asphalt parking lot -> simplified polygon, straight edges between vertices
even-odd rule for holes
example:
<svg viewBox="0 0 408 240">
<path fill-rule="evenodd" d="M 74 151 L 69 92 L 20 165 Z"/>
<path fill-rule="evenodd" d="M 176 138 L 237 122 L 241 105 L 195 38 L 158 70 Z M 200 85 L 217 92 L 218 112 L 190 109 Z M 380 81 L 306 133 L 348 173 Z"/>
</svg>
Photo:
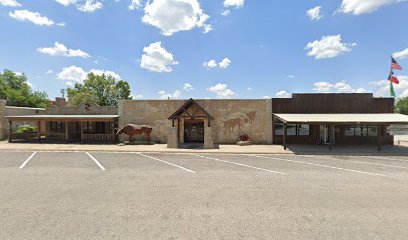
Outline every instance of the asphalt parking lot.
<svg viewBox="0 0 408 240">
<path fill-rule="evenodd" d="M 408 239 L 408 157 L 397 156 L 350 156 L 252 155 L 130 153 L 84 152 L 28 152 L 4 151 L 0 154 L 0 239 L 7 239 L 371 239 Z"/>
</svg>

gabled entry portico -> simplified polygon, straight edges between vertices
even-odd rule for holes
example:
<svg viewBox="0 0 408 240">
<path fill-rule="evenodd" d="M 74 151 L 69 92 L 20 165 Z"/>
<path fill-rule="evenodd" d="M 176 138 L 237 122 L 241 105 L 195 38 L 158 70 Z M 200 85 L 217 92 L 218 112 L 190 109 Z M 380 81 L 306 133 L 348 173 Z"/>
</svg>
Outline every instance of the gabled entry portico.
<svg viewBox="0 0 408 240">
<path fill-rule="evenodd" d="M 209 149 L 214 148 L 212 132 L 211 123 L 214 118 L 206 111 L 195 101 L 193 99 L 189 99 L 176 111 L 167 119 L 172 120 L 172 124 L 169 131 L 168 148 L 178 148 L 182 144 L 191 142 L 198 143 L 202 143 L 204 148 Z"/>
</svg>

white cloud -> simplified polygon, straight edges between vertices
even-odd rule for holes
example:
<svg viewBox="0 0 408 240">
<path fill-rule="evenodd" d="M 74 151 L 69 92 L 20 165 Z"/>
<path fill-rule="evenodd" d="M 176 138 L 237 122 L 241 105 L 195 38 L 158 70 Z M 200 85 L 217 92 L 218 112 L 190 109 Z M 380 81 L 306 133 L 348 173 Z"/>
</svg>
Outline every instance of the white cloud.
<svg viewBox="0 0 408 240">
<path fill-rule="evenodd" d="M 374 90 L 374 96 L 379 97 L 390 97 L 390 84 L 388 80 L 381 80 L 379 81 L 375 81 L 370 83 Z M 404 97 L 408 97 L 408 76 L 402 75 L 396 77 L 399 79 L 399 84 L 394 84 L 394 89 L 397 96 L 402 98 Z"/>
<path fill-rule="evenodd" d="M 76 4 L 78 0 L 54 0 L 57 2 L 65 6 L 71 5 L 72 4 Z"/>
<path fill-rule="evenodd" d="M 141 0 L 132 0 L 129 6 L 128 5 L 128 9 L 132 11 L 133 10 L 140 9 L 142 6 Z"/>
<path fill-rule="evenodd" d="M 75 83 L 82 83 L 87 77 L 88 73 L 92 73 L 96 75 L 101 75 L 105 74 L 106 75 L 110 75 L 116 79 L 121 79 L 119 74 L 116 73 L 112 71 L 108 71 L 96 69 L 93 69 L 88 72 L 84 71 L 81 67 L 73 66 L 63 68 L 57 75 L 57 79 L 62 80 L 66 82 L 66 84 L 71 86 Z"/>
<path fill-rule="evenodd" d="M 341 81 L 334 84 L 322 81 L 314 83 L 314 87 L 313 90 L 320 93 L 327 93 L 331 92 L 344 93 L 366 93 L 367 91 L 363 88 L 354 89 L 350 84 L 345 81 Z"/>
<path fill-rule="evenodd" d="M 280 91 L 278 92 L 274 95 L 278 98 L 291 98 L 292 94 L 287 92 L 288 91 Z"/>
<path fill-rule="evenodd" d="M 183 90 L 188 91 L 194 90 L 193 86 L 189 83 L 185 83 L 183 87 Z"/>
<path fill-rule="evenodd" d="M 407 48 L 403 50 L 395 53 L 393 54 L 394 58 L 399 59 L 403 59 L 408 58 L 408 48 Z"/>
<path fill-rule="evenodd" d="M 61 72 L 57 74 L 57 79 L 65 81 L 69 83 L 75 82 L 79 83 L 83 82 L 86 78 L 87 77 L 87 73 L 80 67 L 72 66 L 68 67 L 63 68 Z"/>
<path fill-rule="evenodd" d="M 146 5 L 144 9 L 144 15 L 142 19 L 143 22 L 159 28 L 164 36 L 170 36 L 179 31 L 187 31 L 196 28 L 204 28 L 204 33 L 213 30 L 210 24 L 206 23 L 209 17 L 201 8 L 199 2 L 196 0 L 151 0 Z"/>
<path fill-rule="evenodd" d="M 314 87 L 316 87 L 312 89 L 317 92 L 329 92 L 332 88 L 333 86 L 334 85 L 327 82 L 316 82 L 315 84 L 314 82 Z"/>
<path fill-rule="evenodd" d="M 250 87 L 247 88 L 248 91 L 252 91 L 252 88 Z"/>
<path fill-rule="evenodd" d="M 97 10 L 102 8 L 103 6 L 102 2 L 97 1 L 93 0 L 86 0 L 86 2 L 80 5 L 78 5 L 77 9 L 83 12 L 93 12 Z"/>
<path fill-rule="evenodd" d="M 112 71 L 103 70 L 97 69 L 92 69 L 87 73 L 92 73 L 96 75 L 102 75 L 104 74 L 105 76 L 109 76 L 109 75 L 118 80 L 122 79 L 121 78 L 120 75 Z"/>
<path fill-rule="evenodd" d="M 320 20 L 323 16 L 323 14 L 322 16 L 320 12 L 321 10 L 321 6 L 317 6 L 313 8 L 308 10 L 306 14 L 308 15 L 311 20 Z"/>
<path fill-rule="evenodd" d="M 172 72 L 172 65 L 177 65 L 178 63 L 179 62 L 175 61 L 173 55 L 161 46 L 161 42 L 154 42 L 156 43 L 152 43 L 148 46 L 143 48 L 143 54 L 141 60 L 140 67 L 148 70 L 154 72 Z"/>
<path fill-rule="evenodd" d="M 20 7 L 21 5 L 20 3 L 15 0 L 0 0 L 0 5 L 1 5 L 9 7 Z"/>
<path fill-rule="evenodd" d="M 225 58 L 220 62 L 219 63 L 219 67 L 222 68 L 228 68 L 231 63 L 231 60 L 227 58 Z"/>
<path fill-rule="evenodd" d="M 62 23 L 56 23 L 52 20 L 44 16 L 37 12 L 33 12 L 26 10 L 15 10 L 14 12 L 10 12 L 9 15 L 11 17 L 19 21 L 28 21 L 33 23 L 37 25 L 44 26 L 51 26 L 55 24 L 58 25 L 62 26 L 66 24 Z"/>
<path fill-rule="evenodd" d="M 264 96 L 261 98 L 266 99 L 271 99 L 271 97 L 269 96 Z"/>
<path fill-rule="evenodd" d="M 51 69 L 47 71 L 46 74 L 52 74 L 53 73 L 53 69 L 52 71 Z"/>
<path fill-rule="evenodd" d="M 218 66 L 218 63 L 214 60 L 209 60 L 208 62 L 204 62 L 203 65 L 205 67 L 210 68 L 214 68 Z"/>
<path fill-rule="evenodd" d="M 222 16 L 226 16 L 230 15 L 231 11 L 230 13 L 230 10 L 226 9 L 228 10 L 224 10 L 221 14 Z"/>
<path fill-rule="evenodd" d="M 224 0 L 224 7 L 232 7 L 239 8 L 244 6 L 244 0 Z"/>
<path fill-rule="evenodd" d="M 174 93 L 170 94 L 172 93 L 166 93 L 168 92 L 161 90 L 163 91 L 159 91 L 158 94 L 159 94 L 161 99 L 179 99 L 181 96 L 181 92 L 179 90 L 175 90 Z"/>
<path fill-rule="evenodd" d="M 227 58 L 224 58 L 223 60 L 218 63 L 214 60 L 210 60 L 206 62 L 203 63 L 203 67 L 206 67 L 208 69 L 217 67 L 217 66 L 221 68 L 228 68 L 231 63 L 231 60 Z"/>
<path fill-rule="evenodd" d="M 214 86 L 209 87 L 211 88 L 206 89 L 211 92 L 215 93 L 217 98 L 225 99 L 229 99 L 237 95 L 237 94 L 230 89 L 228 87 L 226 84 L 219 83 Z"/>
<path fill-rule="evenodd" d="M 324 36 L 320 39 L 322 40 L 317 40 L 313 42 L 309 42 L 305 48 L 305 49 L 309 49 L 308 56 L 312 56 L 316 59 L 322 59 L 333 58 L 344 53 L 352 51 L 351 47 L 353 47 L 357 45 L 356 43 L 343 43 L 342 40 L 341 35 L 334 35 L 332 36 Z"/>
<path fill-rule="evenodd" d="M 65 45 L 61 43 L 55 42 L 53 47 L 38 48 L 37 50 L 38 52 L 52 56 L 60 56 L 73 57 L 77 57 L 86 58 L 91 57 L 89 54 L 79 49 L 73 50 L 75 49 L 68 49 Z"/>
<path fill-rule="evenodd" d="M 143 99 L 144 97 L 145 96 L 139 94 L 137 95 L 133 95 L 131 96 L 133 100 L 134 99 Z"/>
<path fill-rule="evenodd" d="M 343 0 L 341 5 L 338 11 L 339 12 L 350 14 L 358 15 L 371 13 L 377 10 L 381 7 L 385 5 L 401 2 L 404 0 Z"/>
<path fill-rule="evenodd" d="M 287 75 L 287 78 L 290 78 L 293 79 L 297 77 L 294 75 Z"/>
</svg>

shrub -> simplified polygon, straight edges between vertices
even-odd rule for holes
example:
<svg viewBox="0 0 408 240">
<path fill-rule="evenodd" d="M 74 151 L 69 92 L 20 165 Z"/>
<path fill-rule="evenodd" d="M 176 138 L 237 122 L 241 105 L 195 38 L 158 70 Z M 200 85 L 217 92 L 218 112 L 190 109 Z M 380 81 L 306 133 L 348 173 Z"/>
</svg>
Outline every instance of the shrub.
<svg viewBox="0 0 408 240">
<path fill-rule="evenodd" d="M 240 137 L 240 141 L 249 141 L 250 138 L 249 137 L 247 134 L 241 134 Z"/>
<path fill-rule="evenodd" d="M 29 132 L 35 132 L 37 131 L 37 127 L 36 126 L 26 125 L 21 125 L 17 128 L 16 132 L 17 134 L 21 134 Z"/>
</svg>

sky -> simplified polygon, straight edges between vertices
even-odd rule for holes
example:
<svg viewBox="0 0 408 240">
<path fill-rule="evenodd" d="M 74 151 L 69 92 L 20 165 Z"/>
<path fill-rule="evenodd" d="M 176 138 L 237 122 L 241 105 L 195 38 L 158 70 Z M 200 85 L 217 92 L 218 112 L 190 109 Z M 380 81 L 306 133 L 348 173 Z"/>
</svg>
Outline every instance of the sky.
<svg viewBox="0 0 408 240">
<path fill-rule="evenodd" d="M 292 0 L 280 1 L 258 0 L 35 0 L 0 0 L 0 70 L 9 69 L 19 73 L 24 73 L 35 90 L 47 92 L 50 98 L 61 96 L 60 90 L 84 81 L 87 73 L 106 74 L 130 82 L 133 99 L 161 99 L 214 98 L 257 99 L 277 97 L 290 97 L 292 93 L 343 92 L 371 92 L 380 97 L 389 97 L 389 84 L 387 80 L 390 68 L 390 56 L 393 55 L 404 69 L 395 73 L 400 82 L 395 88 L 397 97 L 408 97 L 408 31 L 406 16 L 408 12 L 408 0 Z"/>
</svg>

